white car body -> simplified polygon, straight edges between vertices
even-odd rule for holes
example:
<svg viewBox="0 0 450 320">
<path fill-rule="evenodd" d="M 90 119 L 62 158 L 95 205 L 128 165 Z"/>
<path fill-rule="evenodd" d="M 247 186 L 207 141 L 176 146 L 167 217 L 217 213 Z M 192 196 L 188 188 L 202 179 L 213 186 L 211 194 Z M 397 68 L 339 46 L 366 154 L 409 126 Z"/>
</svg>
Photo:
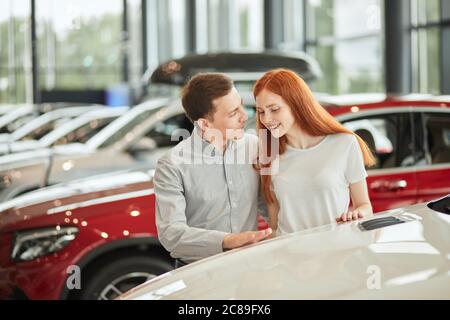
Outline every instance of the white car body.
<svg viewBox="0 0 450 320">
<path fill-rule="evenodd" d="M 60 139 L 66 136 L 82 127 L 92 121 L 109 118 L 116 118 L 129 110 L 129 107 L 116 107 L 112 108 L 94 108 L 93 110 L 83 113 L 77 117 L 62 124 L 38 140 L 34 140 L 14 141 L 8 145 L 4 144 L 0 144 L 0 154 L 9 152 L 12 153 L 26 151 L 35 149 L 51 147 Z M 63 110 L 55 110 L 59 112 Z"/>
<path fill-rule="evenodd" d="M 450 218 L 449 213 L 450 195 L 440 200 L 446 202 L 447 214 L 435 211 L 422 204 L 400 209 L 387 211 L 372 217 L 339 225 L 333 224 L 294 233 L 216 255 L 159 276 L 133 289 L 118 298 L 126 300 L 181 299 L 450 299 Z M 363 231 L 360 227 L 361 222 L 380 218 L 397 219 L 404 222 L 367 231 Z"/>
</svg>

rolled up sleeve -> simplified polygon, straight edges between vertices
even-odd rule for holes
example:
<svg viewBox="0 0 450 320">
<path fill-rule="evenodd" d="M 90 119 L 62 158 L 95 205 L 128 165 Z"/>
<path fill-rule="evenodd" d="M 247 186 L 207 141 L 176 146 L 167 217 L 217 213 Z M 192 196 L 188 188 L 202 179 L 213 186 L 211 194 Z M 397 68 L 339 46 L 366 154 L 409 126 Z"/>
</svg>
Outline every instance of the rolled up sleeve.
<svg viewBox="0 0 450 320">
<path fill-rule="evenodd" d="M 172 257 L 182 259 L 189 262 L 208 257 L 223 252 L 222 246 L 223 240 L 228 233 L 220 231 L 191 227 L 187 225 L 186 210 L 186 202 L 183 181 L 178 168 L 166 158 L 161 158 L 158 162 L 154 178 L 154 185 L 156 197 L 156 223 L 158 231 L 158 238 L 166 250 L 170 252 Z"/>
</svg>

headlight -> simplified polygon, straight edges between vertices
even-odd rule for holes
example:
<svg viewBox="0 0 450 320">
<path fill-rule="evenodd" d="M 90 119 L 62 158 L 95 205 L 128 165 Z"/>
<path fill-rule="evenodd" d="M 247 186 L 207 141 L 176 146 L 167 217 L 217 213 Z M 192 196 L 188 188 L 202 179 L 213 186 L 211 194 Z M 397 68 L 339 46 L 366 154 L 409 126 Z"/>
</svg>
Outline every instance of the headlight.
<svg viewBox="0 0 450 320">
<path fill-rule="evenodd" d="M 78 232 L 78 228 L 74 227 L 60 227 L 56 228 L 49 228 L 30 231 L 25 232 L 21 232 L 16 235 L 11 258 L 16 261 L 28 261 L 57 252 L 62 249 L 75 239 L 76 235 Z"/>
</svg>

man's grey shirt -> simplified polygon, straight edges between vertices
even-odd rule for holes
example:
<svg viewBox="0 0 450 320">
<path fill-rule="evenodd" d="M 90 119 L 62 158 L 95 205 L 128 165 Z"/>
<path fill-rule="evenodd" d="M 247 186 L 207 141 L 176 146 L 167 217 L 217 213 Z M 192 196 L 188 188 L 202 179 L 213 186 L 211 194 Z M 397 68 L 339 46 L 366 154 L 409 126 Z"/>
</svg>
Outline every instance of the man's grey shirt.
<svg viewBox="0 0 450 320">
<path fill-rule="evenodd" d="M 225 152 L 220 152 L 201 137 L 199 129 L 195 127 L 191 136 L 180 143 L 159 159 L 156 169 L 154 180 L 154 184 L 156 196 L 156 221 L 159 240 L 172 257 L 181 259 L 187 262 L 192 262 L 222 252 L 222 242 L 226 234 L 253 230 L 257 230 L 258 205 L 263 216 L 267 216 L 267 210 L 260 194 L 260 181 L 258 172 L 252 166 L 257 156 L 258 144 L 258 139 L 256 135 L 245 134 L 241 139 L 228 142 Z"/>
</svg>

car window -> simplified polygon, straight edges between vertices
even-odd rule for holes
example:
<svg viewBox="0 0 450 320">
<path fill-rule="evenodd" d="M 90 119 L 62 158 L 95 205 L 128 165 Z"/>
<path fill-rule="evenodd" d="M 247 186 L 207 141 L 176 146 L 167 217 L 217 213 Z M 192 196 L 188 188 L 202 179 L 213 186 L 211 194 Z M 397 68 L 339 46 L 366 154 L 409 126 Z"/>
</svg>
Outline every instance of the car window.
<svg viewBox="0 0 450 320">
<path fill-rule="evenodd" d="M 151 115 L 155 113 L 161 109 L 161 107 L 153 108 L 145 111 L 139 114 L 127 123 L 102 143 L 98 148 L 104 148 L 114 144 L 123 138 L 128 134 L 133 134 L 129 131 L 131 131 L 138 125 L 148 119 Z M 132 139 L 132 137 L 129 138 Z"/>
<path fill-rule="evenodd" d="M 416 160 L 414 156 L 414 148 L 411 129 L 412 121 L 409 112 L 402 114 L 395 114 L 379 116 L 375 116 L 364 118 L 360 118 L 344 122 L 344 126 L 358 134 L 367 144 L 376 158 L 376 165 L 369 169 L 379 169 L 411 166 L 415 164 Z"/>
<path fill-rule="evenodd" d="M 105 127 L 115 119 L 118 117 L 108 117 L 110 118 L 95 119 L 72 131 L 64 136 L 60 138 L 52 144 L 52 146 L 70 143 L 84 143 L 87 141 Z"/>
<path fill-rule="evenodd" d="M 415 112 L 412 114 L 413 118 L 413 128 L 412 128 L 414 144 L 415 154 L 415 164 L 419 166 L 423 166 L 428 164 L 431 162 L 428 159 L 425 140 L 426 140 L 424 129 L 422 114 L 419 112 Z"/>
<path fill-rule="evenodd" d="M 424 115 L 424 121 L 426 129 L 426 136 L 428 148 L 429 155 L 431 159 L 431 164 L 450 163 L 450 114 L 433 113 L 429 113 Z"/>
<path fill-rule="evenodd" d="M 14 120 L 9 123 L 1 132 L 2 133 L 13 133 L 13 132 L 21 127 L 39 115 L 36 113 L 30 113 L 21 116 Z"/>
<path fill-rule="evenodd" d="M 184 129 L 192 133 L 193 127 L 192 122 L 188 119 L 184 113 L 174 116 L 162 122 L 157 123 L 155 126 L 146 136 L 152 138 L 155 142 L 157 147 L 164 147 L 176 145 L 177 143 L 181 141 L 181 137 L 178 141 L 172 141 L 171 137 L 175 130 L 180 129 Z"/>
<path fill-rule="evenodd" d="M 54 119 L 44 123 L 27 134 L 21 139 L 19 140 L 38 140 L 40 139 L 61 125 L 74 118 L 67 117 L 65 118 Z"/>
</svg>

